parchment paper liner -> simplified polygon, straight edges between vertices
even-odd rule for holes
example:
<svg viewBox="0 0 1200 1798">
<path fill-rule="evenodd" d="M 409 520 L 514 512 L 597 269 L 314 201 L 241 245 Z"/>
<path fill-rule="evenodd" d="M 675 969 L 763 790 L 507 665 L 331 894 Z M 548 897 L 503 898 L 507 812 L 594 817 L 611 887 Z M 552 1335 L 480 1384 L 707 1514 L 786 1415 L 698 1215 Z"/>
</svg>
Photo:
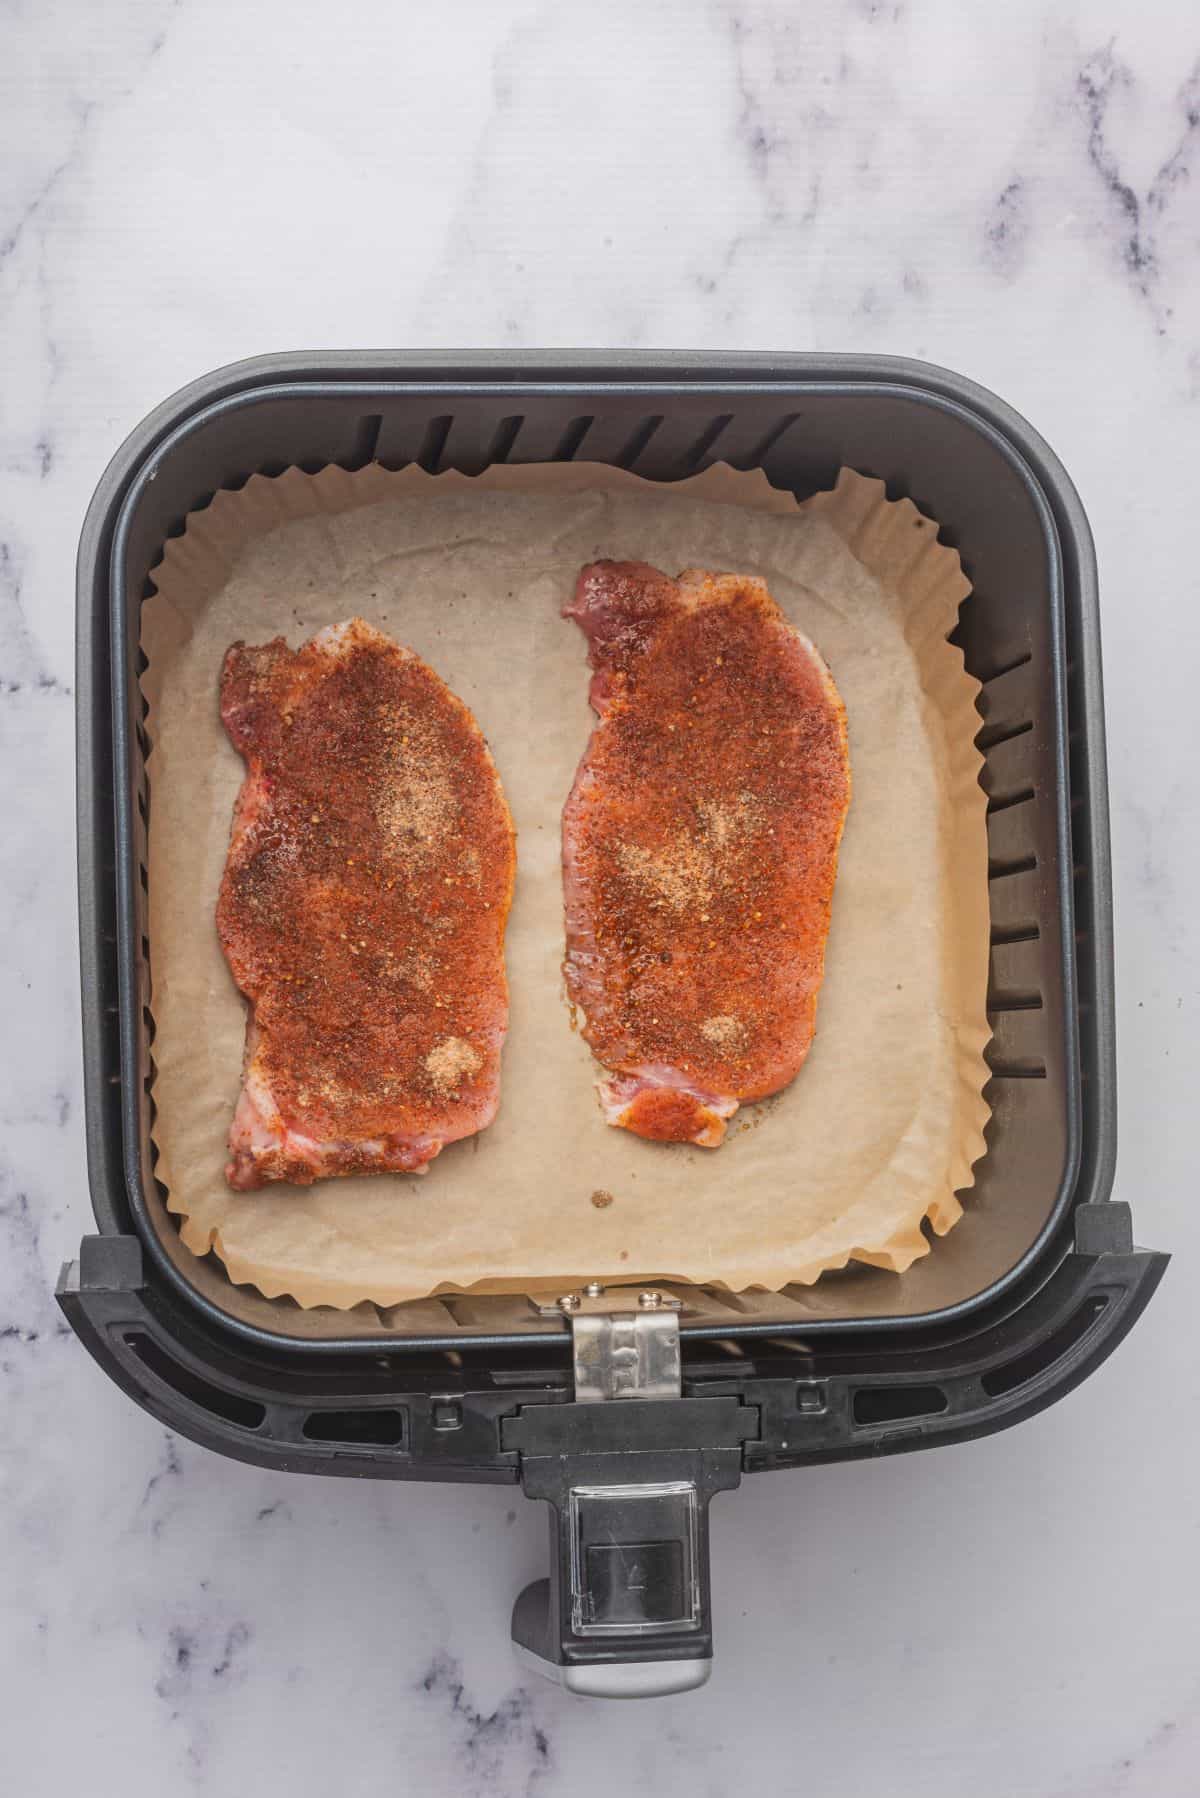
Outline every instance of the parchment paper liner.
<svg viewBox="0 0 1200 1798">
<path fill-rule="evenodd" d="M 158 1172 L 189 1248 L 219 1254 L 233 1280 L 311 1306 L 389 1305 L 438 1293 L 540 1291 L 584 1278 L 685 1280 L 738 1290 L 809 1282 L 852 1259 L 901 1272 L 931 1247 L 921 1221 L 944 1235 L 962 1214 L 957 1196 L 984 1150 L 989 919 L 984 795 L 978 783 L 976 683 L 947 639 L 969 587 L 955 554 L 908 501 L 887 502 L 882 484 L 843 470 L 835 490 L 798 505 L 761 476 L 720 467 L 667 487 L 600 465 L 547 465 L 432 476 L 417 468 L 256 477 L 189 518 L 184 536 L 168 542 L 141 620 L 150 749 L 149 898 Z M 354 613 L 416 648 L 471 707 L 491 742 L 518 829 L 519 880 L 507 943 L 512 1005 L 500 1117 L 485 1134 L 445 1151 L 425 1177 L 381 1176 L 235 1195 L 223 1181 L 226 1133 L 239 1085 L 245 1013 L 218 946 L 212 915 L 242 766 L 217 716 L 217 671 L 229 641 L 286 635 L 293 644 Z M 560 810 L 590 729 L 583 637 L 557 614 L 581 563 L 598 555 L 755 572 L 829 660 L 848 710 L 854 793 L 842 851 L 815 1048 L 792 1088 L 736 1118 L 719 1152 L 649 1144 L 604 1126 L 594 1093 L 595 1063 L 569 1025 L 561 988 Z"/>
</svg>

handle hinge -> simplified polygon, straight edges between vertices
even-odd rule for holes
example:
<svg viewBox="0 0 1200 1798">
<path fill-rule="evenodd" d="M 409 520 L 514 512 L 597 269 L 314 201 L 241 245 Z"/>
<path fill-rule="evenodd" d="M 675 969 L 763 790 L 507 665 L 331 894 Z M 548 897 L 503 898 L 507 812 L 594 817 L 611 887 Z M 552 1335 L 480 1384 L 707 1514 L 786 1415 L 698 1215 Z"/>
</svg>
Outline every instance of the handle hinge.
<svg viewBox="0 0 1200 1798">
<path fill-rule="evenodd" d="M 573 1341 L 574 1393 L 576 1403 L 677 1398 L 681 1395 L 681 1363 L 679 1317 L 681 1300 L 656 1288 L 607 1288 L 595 1281 L 548 1304 L 538 1302 L 539 1315 L 563 1317 L 571 1329 Z"/>
</svg>

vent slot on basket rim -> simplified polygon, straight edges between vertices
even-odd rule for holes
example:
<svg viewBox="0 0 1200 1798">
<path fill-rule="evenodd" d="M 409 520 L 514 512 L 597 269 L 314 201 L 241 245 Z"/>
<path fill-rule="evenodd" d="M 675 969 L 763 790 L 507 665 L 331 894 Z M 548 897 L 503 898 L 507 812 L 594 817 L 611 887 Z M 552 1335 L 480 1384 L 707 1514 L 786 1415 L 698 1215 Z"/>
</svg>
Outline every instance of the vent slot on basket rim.
<svg viewBox="0 0 1200 1798">
<path fill-rule="evenodd" d="M 936 1385 L 883 1385 L 857 1387 L 853 1395 L 852 1412 L 854 1422 L 859 1425 L 876 1425 L 940 1415 L 948 1408 L 948 1398 L 944 1389 Z"/>
<path fill-rule="evenodd" d="M 408 1437 L 407 1418 L 403 1409 L 381 1406 L 365 1406 L 345 1408 L 322 1408 L 311 1411 L 306 1415 L 301 1431 L 305 1439 L 346 1446 L 401 1447 Z"/>
</svg>

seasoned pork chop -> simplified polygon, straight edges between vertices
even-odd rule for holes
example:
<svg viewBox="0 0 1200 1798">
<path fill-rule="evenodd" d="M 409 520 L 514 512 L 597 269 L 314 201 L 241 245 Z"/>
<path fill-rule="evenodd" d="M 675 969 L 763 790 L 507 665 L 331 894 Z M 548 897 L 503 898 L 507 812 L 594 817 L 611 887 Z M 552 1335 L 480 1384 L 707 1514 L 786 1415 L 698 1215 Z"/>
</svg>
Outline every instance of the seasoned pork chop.
<svg viewBox="0 0 1200 1798">
<path fill-rule="evenodd" d="M 831 676 L 817 650 L 788 623 L 759 579 L 689 569 L 676 580 L 644 564 L 601 561 L 584 568 L 565 616 L 574 617 L 588 639 L 593 676 L 589 695 L 598 719 L 562 819 L 568 990 L 593 1053 L 613 1075 L 599 1090 L 607 1121 L 650 1139 L 718 1146 L 739 1103 L 776 1093 L 796 1075 L 812 1043 L 840 838 L 850 793 L 845 713 Z"/>
<path fill-rule="evenodd" d="M 250 1004 L 243 1085 L 230 1132 L 227 1178 L 235 1189 L 386 1170 L 420 1171 L 446 1144 L 483 1129 L 496 1114 L 508 1004 L 502 944 L 516 866 L 513 829 L 495 765 L 471 713 L 420 658 L 357 618 L 325 630 L 296 652 L 281 638 L 260 647 L 233 644 L 221 670 L 221 715 L 246 764 L 217 911 L 219 936 L 235 980 Z"/>
</svg>

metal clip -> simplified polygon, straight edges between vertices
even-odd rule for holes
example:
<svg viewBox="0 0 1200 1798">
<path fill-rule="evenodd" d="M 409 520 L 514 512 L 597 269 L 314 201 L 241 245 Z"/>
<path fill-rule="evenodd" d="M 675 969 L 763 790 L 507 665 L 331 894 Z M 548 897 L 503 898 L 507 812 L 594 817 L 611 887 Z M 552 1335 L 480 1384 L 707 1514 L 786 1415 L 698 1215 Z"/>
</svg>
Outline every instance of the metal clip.
<svg viewBox="0 0 1200 1798">
<path fill-rule="evenodd" d="M 552 1304 L 537 1304 L 540 1315 L 566 1317 L 573 1336 L 575 1400 L 580 1403 L 627 1399 L 679 1398 L 682 1389 L 679 1326 L 680 1299 L 654 1288 L 606 1288 L 594 1280 L 578 1291 L 563 1295 Z"/>
</svg>

